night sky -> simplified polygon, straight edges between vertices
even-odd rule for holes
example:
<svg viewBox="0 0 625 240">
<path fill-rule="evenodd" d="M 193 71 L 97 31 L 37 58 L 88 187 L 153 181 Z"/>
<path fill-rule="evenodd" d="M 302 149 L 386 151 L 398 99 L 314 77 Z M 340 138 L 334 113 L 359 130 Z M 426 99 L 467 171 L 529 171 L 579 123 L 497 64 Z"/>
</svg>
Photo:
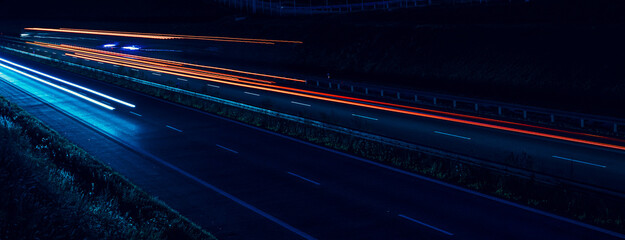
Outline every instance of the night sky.
<svg viewBox="0 0 625 240">
<path fill-rule="evenodd" d="M 0 0 L 0 19 L 54 20 L 107 21 L 202 21 L 217 19 L 224 16 L 236 14 L 240 15 L 244 14 L 223 6 L 210 0 L 155 0 L 149 1 L 127 0 L 91 1 L 79 0 L 47 1 L 30 1 Z M 613 0 L 596 0 L 592 1 L 574 0 L 532 0 L 533 8 L 531 15 L 538 15 L 540 19 L 549 21 L 555 19 L 562 22 L 587 23 L 625 23 L 625 1 Z M 455 14 L 444 14 L 446 18 L 454 18 Z M 607 8 L 603 6 L 611 6 Z"/>
<path fill-rule="evenodd" d="M 37 19 L 41 20 L 52 19 L 59 19 L 112 20 L 117 21 L 143 19 L 147 18 L 154 19 L 195 19 L 199 18 L 208 19 L 222 14 L 226 9 L 214 4 L 209 1 L 193 0 L 178 0 L 174 1 L 168 0 L 135 1 L 127 0 L 90 1 L 78 0 L 52 1 L 26 1 L 2 0 L 0 6 L 0 18 L 11 19 Z"/>
</svg>

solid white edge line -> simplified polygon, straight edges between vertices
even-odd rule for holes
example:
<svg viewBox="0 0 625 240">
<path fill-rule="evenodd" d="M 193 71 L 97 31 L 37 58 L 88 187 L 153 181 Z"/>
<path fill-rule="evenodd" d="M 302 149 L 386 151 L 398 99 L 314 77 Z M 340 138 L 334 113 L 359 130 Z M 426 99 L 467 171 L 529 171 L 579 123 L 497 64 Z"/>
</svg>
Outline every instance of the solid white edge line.
<svg viewBox="0 0 625 240">
<path fill-rule="evenodd" d="M 40 82 L 53 87 L 69 93 L 76 96 L 86 100 L 109 110 L 114 110 L 115 108 L 90 98 L 81 94 L 57 85 L 46 81 L 39 78 L 31 75 L 29 74 L 13 68 L 0 63 L 0 67 L 1 66 L 16 72 Z"/>
<path fill-rule="evenodd" d="M 189 107 L 177 105 L 177 106 L 209 116 L 217 118 L 246 127 L 277 136 L 306 145 L 330 152 L 359 161 L 382 168 L 419 179 L 424 181 L 429 182 L 462 192 L 480 197 L 499 203 L 524 210 L 530 212 L 564 222 L 619 238 L 625 239 L 625 234 L 623 234 L 605 229 L 585 223 L 575 220 L 567 218 L 519 204 L 505 200 L 454 185 L 413 173 L 376 162 L 328 148 L 324 147 L 302 140 L 280 134 L 272 131 L 249 125 L 227 118 L 220 116 L 211 114 Z M 164 100 L 148 95 L 143 95 L 164 103 L 173 104 Z"/>
<path fill-rule="evenodd" d="M 210 84 L 206 84 L 207 86 L 215 88 L 220 88 L 220 86 Z"/>
<path fill-rule="evenodd" d="M 290 172 L 286 172 L 291 175 L 299 178 L 308 182 L 312 183 L 316 185 L 320 185 L 321 184 L 317 182 L 301 176 L 297 174 Z"/>
<path fill-rule="evenodd" d="M 80 89 L 97 95 L 124 105 L 125 105 L 129 107 L 135 108 L 135 105 L 118 99 L 101 93 L 81 86 L 64 80 L 36 70 L 20 65 L 4 59 L 0 58 L 0 62 L 1 61 L 12 65 L 29 71 L 49 78 Z"/>
<path fill-rule="evenodd" d="M 274 223 L 275 223 L 307 240 L 315 240 L 316 238 L 267 213 L 240 199 L 230 194 L 183 170 L 168 162 L 163 160 L 156 156 L 143 150 L 136 148 L 117 137 L 108 133 L 81 119 L 76 117 L 57 107 L 58 106 L 48 105 L 51 107 L 71 118 L 93 129 L 106 137 L 110 138 L 128 148 L 130 148 L 134 151 L 171 169 L 196 182 L 205 187 L 229 199 Z M 167 102 L 163 100 L 152 97 L 148 95 L 143 95 L 164 103 L 171 104 L 171 102 Z M 204 112 L 198 111 L 197 112 L 212 116 Z M 191 108 L 182 107 L 186 109 L 195 110 Z M 232 122 L 237 123 L 236 121 L 230 120 Z"/>
<path fill-rule="evenodd" d="M 435 133 L 448 136 L 464 139 L 469 140 L 471 140 L 471 138 L 458 135 L 442 132 L 438 131 L 434 131 L 434 133 Z"/>
<path fill-rule="evenodd" d="M 240 153 L 239 152 L 223 146 L 218 144 L 216 144 L 216 146 L 225 150 L 232 152 L 236 154 Z"/>
<path fill-rule="evenodd" d="M 248 92 L 243 92 L 246 94 L 257 96 L 260 96 L 260 94 Z"/>
<path fill-rule="evenodd" d="M 137 116 L 142 117 L 142 115 L 131 111 L 128 112 L 130 113 Z"/>
<path fill-rule="evenodd" d="M 559 156 L 554 155 L 551 157 L 564 160 L 578 163 L 583 164 L 589 165 L 597 167 L 606 168 L 606 166 L 583 161 L 573 159 Z"/>
<path fill-rule="evenodd" d="M 425 223 L 412 218 L 402 214 L 397 215 L 400 217 L 408 220 L 419 224 L 427 227 L 445 234 L 451 236 L 455 235 L 452 233 L 441 229 Z"/>
<path fill-rule="evenodd" d="M 193 108 L 175 104 L 159 98 L 145 94 L 139 93 L 141 95 L 165 103 L 170 104 L 205 115 L 220 119 L 269 134 L 277 136 L 306 145 L 327 151 L 359 161 L 402 174 L 410 176 L 418 179 L 436 184 L 452 189 L 487 199 L 506 205 L 518 208 L 523 210 L 554 219 L 574 225 L 599 232 L 625 240 L 625 234 L 620 233 L 605 229 L 579 221 L 567 218 L 519 204 L 505 200 L 447 183 L 386 165 L 332 149 L 316 145 L 312 143 L 308 142 L 254 126 L 249 125 L 227 118 L 209 113 Z M 162 164 L 167 166 L 213 190 L 223 195 L 245 207 L 290 230 L 307 239 L 316 239 L 311 236 L 264 212 L 213 186 L 156 157 L 146 152 L 143 153 L 148 155 Z"/>
<path fill-rule="evenodd" d="M 177 78 L 177 80 L 184 81 L 189 81 L 187 79 L 181 78 Z"/>
</svg>

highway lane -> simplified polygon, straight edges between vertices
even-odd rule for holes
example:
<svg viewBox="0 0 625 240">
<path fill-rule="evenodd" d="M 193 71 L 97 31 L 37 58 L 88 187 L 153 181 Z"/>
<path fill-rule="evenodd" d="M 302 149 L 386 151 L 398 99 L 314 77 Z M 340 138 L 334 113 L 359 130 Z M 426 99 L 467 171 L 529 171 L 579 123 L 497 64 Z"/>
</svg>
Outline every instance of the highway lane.
<svg viewBox="0 0 625 240">
<path fill-rule="evenodd" d="M 46 101 L 112 138 L 106 141 L 113 145 L 122 143 L 141 153 L 148 153 L 155 158 L 171 163 L 185 172 L 222 190 L 316 238 L 353 238 L 366 239 L 381 238 L 412 239 L 416 236 L 426 239 L 524 239 L 542 237 L 553 239 L 611 239 L 601 233 L 452 188 L 386 169 L 339 154 L 251 128 L 216 117 L 194 111 L 138 94 L 36 64 L 27 64 L 84 86 L 115 96 L 138 106 L 132 109 L 119 106 L 111 111 L 49 88 L 38 85 L 32 81 L 3 70 L 10 77 L 0 76 L 34 92 Z M 153 160 L 133 164 L 166 172 L 170 175 L 181 174 Z M 178 198 L 183 198 L 206 192 L 215 192 L 209 189 L 184 191 L 187 185 L 180 185 Z M 22 95 L 20 102 L 27 107 L 42 108 L 47 107 Z M 56 122 L 56 129 L 61 132 L 76 125 L 75 121 Z M 115 156 L 103 155 L 112 166 L 121 166 Z M 203 212 L 222 205 L 200 206 L 191 212 Z M 90 143 L 88 139 L 78 137 L 71 139 L 81 145 Z M 6 81 L 2 91 L 15 93 L 6 87 Z M 150 182 L 151 178 L 147 177 L 140 182 Z M 152 176 L 156 180 L 161 178 Z"/>
<path fill-rule="evenodd" d="M 530 156 L 530 160 L 521 166 L 527 169 L 621 192 L 625 192 L 625 187 L 618 181 L 624 176 L 625 151 L 610 149 L 534 136 L 439 120 L 368 108 L 356 107 L 343 104 L 267 91 L 252 89 L 190 78 L 174 76 L 175 80 L 198 88 L 203 87 L 209 88 L 211 93 L 230 99 L 284 112 L 293 113 L 310 118 L 333 123 L 356 129 L 364 129 L 369 132 L 381 135 L 404 140 L 422 145 L 505 164 L 516 164 L 514 160 L 510 160 L 511 154 Z M 154 81 L 171 81 L 172 77 L 160 73 L 152 72 L 145 77 Z"/>
<path fill-rule="evenodd" d="M 351 128 L 360 129 L 383 136 L 404 140 L 421 145 L 506 164 L 514 164 L 508 160 L 512 153 L 519 155 L 526 154 L 531 157 L 531 163 L 523 166 L 528 169 L 577 181 L 620 191 L 625 191 L 624 187 L 620 182 L 625 173 L 625 152 L 621 151 L 522 134 L 508 132 L 463 124 L 449 122 L 365 108 L 333 103 L 314 99 L 256 90 L 216 83 L 209 83 L 199 80 L 189 79 L 185 82 L 199 88 L 204 83 L 211 89 L 210 93 L 229 99 L 279 111 L 337 124 Z"/>
<path fill-rule="evenodd" d="M 506 161 L 512 154 L 520 155 L 525 154 L 531 157 L 531 164 L 524 167 L 535 171 L 624 192 L 625 188 L 619 181 L 625 174 L 625 151 L 605 148 L 498 130 L 450 122 L 367 108 L 357 107 L 325 101 L 264 91 L 255 90 L 223 84 L 207 83 L 212 85 L 213 92 L 225 98 L 267 108 L 333 123 L 350 128 L 360 129 L 375 134 L 403 140 L 425 146 L 506 164 L 512 164 Z M 207 81 L 189 79 L 186 84 L 195 84 L 198 88 Z"/>
<path fill-rule="evenodd" d="M 80 146 L 102 161 L 109 165 L 148 192 L 154 195 L 222 239 L 253 239 L 259 236 L 276 239 L 292 238 L 293 234 L 243 207 L 229 199 L 213 191 L 206 191 L 206 187 L 182 175 L 151 160 L 139 152 L 130 149 L 112 140 L 109 136 L 117 135 L 122 138 L 124 133 L 150 135 L 150 128 L 160 128 L 148 121 L 143 122 L 143 128 L 139 127 L 130 116 L 134 116 L 132 111 L 124 112 L 101 112 L 99 107 L 85 106 L 78 100 L 63 94 L 54 93 L 45 88 L 41 89 L 34 85 L 25 87 L 31 92 L 27 94 L 0 80 L 0 95 L 7 97 L 12 101 L 19 105 L 67 138 Z M 17 83 L 22 78 L 0 70 L 0 78 Z M 33 98 L 32 94 L 39 96 L 45 104 Z"/>
</svg>

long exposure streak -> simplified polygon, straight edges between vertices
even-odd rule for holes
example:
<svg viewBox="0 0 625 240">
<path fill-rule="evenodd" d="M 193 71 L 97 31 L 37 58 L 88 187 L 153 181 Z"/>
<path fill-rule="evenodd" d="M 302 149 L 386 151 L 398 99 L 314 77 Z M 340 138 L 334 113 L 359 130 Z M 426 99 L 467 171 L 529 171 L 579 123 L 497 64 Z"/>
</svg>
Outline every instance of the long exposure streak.
<svg viewBox="0 0 625 240">
<path fill-rule="evenodd" d="M 6 65 L 0 63 L 0 66 L 13 71 L 20 74 L 45 84 L 63 91 L 88 101 L 105 108 L 109 110 L 114 110 L 115 108 L 113 107 L 93 99 L 88 97 L 84 95 L 68 89 L 42 79 L 19 70 Z"/>
<path fill-rule="evenodd" d="M 98 30 L 78 29 L 60 28 L 62 29 L 42 28 L 25 28 L 25 30 L 38 31 L 60 32 L 65 33 L 85 34 L 109 36 L 120 37 L 124 37 L 143 38 L 164 40 L 179 39 L 204 40 L 209 41 L 230 42 L 241 43 L 264 44 L 272 45 L 278 43 L 303 43 L 299 41 L 278 40 L 264 39 L 242 38 L 227 37 L 207 36 L 180 35 L 170 34 L 146 33 L 132 32 L 114 31 Z"/>
<path fill-rule="evenodd" d="M 205 68 L 213 68 L 213 67 L 152 58 L 124 54 L 121 58 L 119 54 L 103 51 L 86 48 L 35 43 L 42 46 L 54 48 L 65 51 L 76 52 L 76 54 L 66 54 L 74 57 L 156 72 L 232 85 L 286 94 L 303 97 L 339 103 L 363 107 L 387 111 L 454 122 L 495 129 L 579 143 L 621 150 L 625 150 L 625 147 L 617 145 L 592 141 L 557 135 L 497 125 L 423 113 L 426 112 L 481 121 L 519 126 L 583 136 L 600 138 L 614 141 L 625 142 L 624 140 L 595 135 L 562 130 L 519 123 L 460 114 L 383 102 L 300 89 L 263 83 L 254 78 L 255 82 L 240 80 L 241 76 L 229 75 L 237 78 L 225 78 L 211 72 L 202 72 L 202 70 L 182 67 L 180 65 L 194 66 Z M 224 71 L 236 72 L 236 70 L 224 69 Z M 409 111 L 416 110 L 421 112 Z"/>
</svg>

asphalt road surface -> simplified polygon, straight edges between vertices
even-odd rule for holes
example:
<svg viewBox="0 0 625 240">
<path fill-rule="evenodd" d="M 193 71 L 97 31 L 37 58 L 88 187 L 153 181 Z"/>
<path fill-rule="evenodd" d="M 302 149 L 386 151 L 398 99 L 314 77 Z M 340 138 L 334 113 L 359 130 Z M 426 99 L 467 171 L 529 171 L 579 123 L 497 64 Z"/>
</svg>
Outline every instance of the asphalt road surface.
<svg viewBox="0 0 625 240">
<path fill-rule="evenodd" d="M 6 68 L 0 66 L 0 93 L 19 105 L 141 186 L 221 238 L 246 239 L 278 238 L 282 239 L 303 238 L 336 239 L 620 239 L 622 235 L 611 235 L 604 231 L 464 190 L 339 153 L 156 99 L 44 66 L 2 55 L 2 57 L 136 105 L 131 108 L 92 94 L 84 95 L 116 108 L 110 110 Z M 439 134 L 442 138 L 433 141 L 444 142 L 465 140 Z M 568 145 L 560 142 L 549 142 L 536 145 Z M 440 131 L 454 132 L 458 125 Z M 243 93 L 242 98 L 261 97 Z M 297 105 L 290 102 L 304 99 L 290 99 L 285 105 Z M 321 103 L 309 102 L 316 107 L 322 108 Z M 432 124 L 424 121 L 420 129 Z M 517 136 L 522 139 L 535 140 L 524 136 Z M 55 81 L 40 76 L 41 80 Z"/>
<path fill-rule="evenodd" d="M 492 162 L 516 165 L 509 160 L 512 154 L 519 156 L 526 155 L 530 159 L 520 167 L 540 173 L 619 192 L 625 193 L 625 185 L 620 183 L 625 176 L 625 151 L 560 140 L 465 124 L 383 110 L 350 105 L 323 100 L 249 88 L 156 72 L 134 69 L 144 73 L 144 78 L 151 81 L 163 83 L 172 81 L 199 89 L 203 87 L 209 89 L 210 93 L 223 98 L 322 121 L 397 139 L 449 152 L 465 155 Z M 82 64 L 106 69 L 115 72 L 119 66 L 98 63 L 93 60 Z M 42 50 L 64 54 L 60 51 L 33 46 L 37 53 L 44 54 Z M 309 89 L 304 84 L 298 88 Z M 542 130 L 538 132 L 554 133 Z"/>
</svg>

